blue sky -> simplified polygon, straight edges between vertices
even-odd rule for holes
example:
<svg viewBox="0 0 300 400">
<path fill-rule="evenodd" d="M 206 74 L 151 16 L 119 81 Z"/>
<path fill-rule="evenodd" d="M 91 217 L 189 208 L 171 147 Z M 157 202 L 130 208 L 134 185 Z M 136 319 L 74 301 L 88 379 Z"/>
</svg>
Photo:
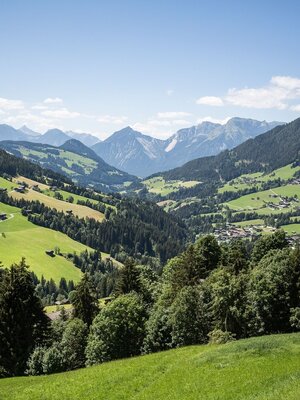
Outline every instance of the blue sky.
<svg viewBox="0 0 300 400">
<path fill-rule="evenodd" d="M 93 133 L 103 138 L 127 125 L 154 136 L 164 138 L 181 128 L 207 120 L 225 122 L 229 117 L 236 116 L 270 120 L 289 121 L 300 116 L 300 2 L 288 0 L 233 1 L 133 0 L 72 0 L 2 0 L 0 4 L 0 122 L 18 127 L 23 124 L 42 132 L 53 127 Z"/>
</svg>

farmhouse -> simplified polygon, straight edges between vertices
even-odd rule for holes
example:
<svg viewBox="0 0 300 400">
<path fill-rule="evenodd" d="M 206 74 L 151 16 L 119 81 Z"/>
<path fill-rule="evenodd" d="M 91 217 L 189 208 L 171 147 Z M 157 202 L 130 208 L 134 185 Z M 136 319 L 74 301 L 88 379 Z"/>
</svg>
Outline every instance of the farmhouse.
<svg viewBox="0 0 300 400">
<path fill-rule="evenodd" d="M 6 220 L 7 218 L 7 214 L 5 213 L 1 213 L 0 211 L 0 220 Z"/>
<path fill-rule="evenodd" d="M 40 188 L 39 188 L 38 184 L 33 184 L 35 185 L 32 185 L 31 189 L 35 191 L 36 191 L 40 192 Z"/>
<path fill-rule="evenodd" d="M 19 193 L 24 193 L 25 191 L 25 186 L 23 185 L 21 185 L 19 186 L 15 188 L 14 187 L 14 191 L 18 192 Z"/>
</svg>

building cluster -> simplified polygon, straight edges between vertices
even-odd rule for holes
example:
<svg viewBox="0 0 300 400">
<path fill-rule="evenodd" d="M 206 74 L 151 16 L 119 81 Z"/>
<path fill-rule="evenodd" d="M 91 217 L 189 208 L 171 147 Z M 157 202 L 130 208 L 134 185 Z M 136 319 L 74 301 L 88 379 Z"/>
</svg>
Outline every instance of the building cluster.
<svg viewBox="0 0 300 400">
<path fill-rule="evenodd" d="M 274 210 L 279 209 L 285 209 L 293 206 L 294 204 L 292 203 L 299 203 L 299 199 L 295 196 L 291 197 L 280 196 L 274 193 L 275 194 L 270 194 L 269 197 L 274 198 L 278 198 L 279 196 L 279 203 L 269 202 L 267 204 L 268 207 Z"/>
<path fill-rule="evenodd" d="M 262 228 L 258 226 L 252 225 L 254 226 L 241 227 L 231 224 L 226 224 L 226 226 L 224 227 L 219 228 L 215 228 L 214 233 L 215 236 L 219 242 L 227 242 L 232 240 L 233 239 L 246 239 L 244 238 L 252 239 L 258 236 L 261 232 Z"/>
</svg>

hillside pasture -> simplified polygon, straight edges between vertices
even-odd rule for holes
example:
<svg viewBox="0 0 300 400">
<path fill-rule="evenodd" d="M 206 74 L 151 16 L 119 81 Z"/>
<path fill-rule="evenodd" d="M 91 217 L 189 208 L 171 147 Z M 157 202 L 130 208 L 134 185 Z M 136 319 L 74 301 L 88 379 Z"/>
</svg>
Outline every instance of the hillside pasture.
<svg viewBox="0 0 300 400">
<path fill-rule="evenodd" d="M 0 212 L 8 213 L 9 219 L 0 222 L 0 261 L 7 267 L 20 261 L 25 256 L 26 262 L 39 278 L 43 275 L 47 279 L 53 278 L 58 284 L 61 277 L 78 282 L 81 276 L 81 271 L 77 268 L 72 263 L 62 256 L 56 255 L 55 257 L 51 257 L 44 252 L 47 250 L 54 250 L 57 246 L 62 253 L 72 253 L 76 252 L 78 254 L 86 250 L 93 250 L 59 232 L 35 225 L 28 221 L 26 217 L 22 216 L 20 209 L 0 203 Z"/>
<path fill-rule="evenodd" d="M 162 177 L 154 177 L 143 181 L 142 184 L 144 184 L 150 193 L 159 194 L 162 196 L 165 196 L 173 192 L 177 191 L 181 188 L 190 188 L 200 183 L 201 182 L 195 181 L 183 181 L 177 180 L 171 181 L 167 181 Z"/>
<path fill-rule="evenodd" d="M 259 173 L 244 174 L 239 177 L 232 180 L 226 183 L 218 189 L 218 193 L 223 193 L 229 191 L 238 192 L 238 191 L 256 187 L 260 190 L 262 183 L 279 179 L 286 181 L 291 180 L 296 172 L 300 171 L 300 166 L 292 167 L 292 163 L 281 168 L 277 169 L 272 172 L 267 174 L 258 172 Z"/>
<path fill-rule="evenodd" d="M 98 221 L 104 221 L 104 214 L 96 210 L 94 210 L 86 206 L 66 202 L 47 195 L 43 193 L 35 191 L 31 189 L 27 189 L 25 193 L 20 193 L 13 191 L 9 194 L 15 199 L 20 199 L 22 198 L 28 201 L 39 201 L 46 206 L 51 208 L 55 208 L 57 211 L 61 211 L 65 213 L 68 211 L 72 211 L 72 213 L 80 218 L 92 218 Z"/>
<path fill-rule="evenodd" d="M 261 191 L 243 196 L 223 204 L 227 205 L 231 209 L 235 211 L 259 210 L 262 213 L 269 214 L 274 211 L 285 212 L 287 211 L 286 207 L 279 210 L 272 210 L 272 207 L 268 206 L 267 203 L 279 204 L 280 200 L 280 197 L 291 197 L 300 198 L 300 185 L 293 184 L 286 185 L 263 191 Z M 291 205 L 290 209 L 300 207 L 300 203 L 293 201 Z"/>
</svg>

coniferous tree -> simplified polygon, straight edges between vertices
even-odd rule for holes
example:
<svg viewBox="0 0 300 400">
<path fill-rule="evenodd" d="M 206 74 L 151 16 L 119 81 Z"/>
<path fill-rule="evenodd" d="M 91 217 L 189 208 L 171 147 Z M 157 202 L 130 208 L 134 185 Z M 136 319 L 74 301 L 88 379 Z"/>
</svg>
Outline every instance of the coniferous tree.
<svg viewBox="0 0 300 400">
<path fill-rule="evenodd" d="M 19 264 L 15 264 L 1 274 L 0 289 L 0 370 L 2 370 L 2 375 L 22 375 L 25 370 L 27 360 L 34 347 L 38 344 L 43 342 L 48 328 L 48 319 L 45 314 L 40 299 L 37 297 L 30 273 L 24 259 Z"/>
<path fill-rule="evenodd" d="M 73 296 L 72 301 L 74 308 L 74 316 L 81 319 L 89 326 L 91 325 L 94 318 L 99 310 L 98 307 L 98 300 L 95 293 L 95 290 L 88 275 L 84 274 L 82 279 L 77 286 Z"/>
<path fill-rule="evenodd" d="M 140 273 L 133 259 L 132 258 L 128 258 L 124 263 L 124 267 L 121 271 L 119 279 L 117 282 L 116 287 L 115 293 L 116 295 L 120 295 L 129 293 L 133 291 L 139 293 L 140 289 Z"/>
</svg>

